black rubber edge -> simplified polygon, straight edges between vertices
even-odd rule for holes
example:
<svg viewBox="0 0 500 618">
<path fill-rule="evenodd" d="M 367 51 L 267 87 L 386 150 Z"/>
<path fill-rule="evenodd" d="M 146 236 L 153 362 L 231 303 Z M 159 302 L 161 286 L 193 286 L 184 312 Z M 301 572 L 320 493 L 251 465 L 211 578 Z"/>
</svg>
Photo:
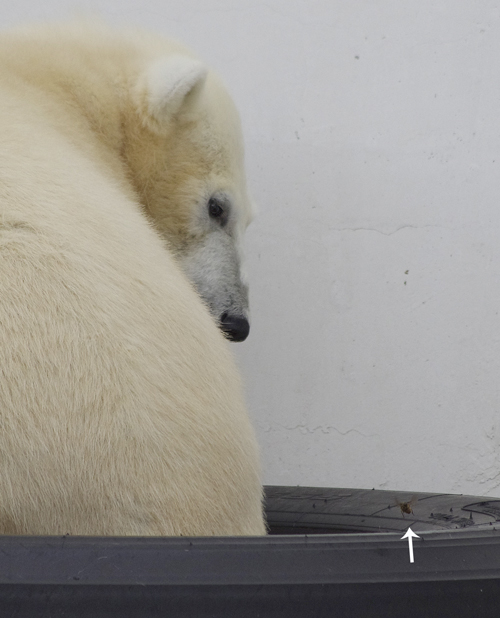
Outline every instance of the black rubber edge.
<svg viewBox="0 0 500 618">
<path fill-rule="evenodd" d="M 32 617 L 49 616 L 94 617 L 117 616 L 121 618 L 159 616 L 220 617 L 263 617 L 328 616 L 385 617 L 394 615 L 421 618 L 469 616 L 498 617 L 500 602 L 500 532 L 494 524 L 486 529 L 465 529 L 422 532 L 414 542 L 414 563 L 410 563 L 408 541 L 399 533 L 297 536 L 271 536 L 263 538 L 234 538 L 0 537 L 0 616 Z"/>
</svg>

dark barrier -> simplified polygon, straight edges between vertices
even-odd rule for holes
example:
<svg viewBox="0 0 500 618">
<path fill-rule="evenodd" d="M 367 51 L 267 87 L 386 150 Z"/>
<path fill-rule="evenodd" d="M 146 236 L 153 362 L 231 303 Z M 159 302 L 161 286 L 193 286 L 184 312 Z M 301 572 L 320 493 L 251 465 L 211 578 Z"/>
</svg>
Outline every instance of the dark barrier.
<svg viewBox="0 0 500 618">
<path fill-rule="evenodd" d="M 0 616 L 25 617 L 174 617 L 223 617 L 227 618 L 266 617 L 416 617 L 420 618 L 474 616 L 498 618 L 500 602 L 500 534 L 493 521 L 451 530 L 416 530 L 420 537 L 413 539 L 414 562 L 410 562 L 409 540 L 401 539 L 402 533 L 272 536 L 264 538 L 120 538 L 94 537 L 0 537 Z M 340 502 L 334 499 L 335 492 L 343 492 L 345 499 L 352 499 L 354 490 L 305 488 L 302 496 L 299 488 L 269 488 L 267 504 L 270 527 L 276 531 L 287 517 L 287 526 L 293 523 L 291 513 L 318 531 L 318 500 L 331 500 L 333 516 L 342 518 L 344 529 L 349 516 L 339 511 Z M 399 506 L 386 504 L 386 508 L 404 523 L 402 530 L 413 524 Z M 305 503 L 312 499 L 310 510 L 313 521 L 308 521 L 306 506 L 298 513 L 294 501 L 301 500 Z M 417 520 L 420 501 L 410 504 Z M 354 513 L 356 517 L 378 517 L 377 509 L 372 514 Z M 474 504 L 487 503 L 489 499 L 473 498 Z M 330 497 L 309 493 L 330 491 Z M 377 492 L 366 492 L 378 501 Z"/>
</svg>

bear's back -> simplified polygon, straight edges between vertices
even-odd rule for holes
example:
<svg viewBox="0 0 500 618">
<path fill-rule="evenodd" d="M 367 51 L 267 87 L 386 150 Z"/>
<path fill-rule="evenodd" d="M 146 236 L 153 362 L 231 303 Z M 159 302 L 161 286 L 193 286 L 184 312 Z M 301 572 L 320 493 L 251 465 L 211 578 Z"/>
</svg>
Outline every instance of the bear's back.
<svg viewBox="0 0 500 618">
<path fill-rule="evenodd" d="M 0 440 L 0 533 L 33 534 L 156 534 L 160 535 L 263 534 L 257 447 L 243 404 L 238 375 L 224 339 L 179 267 L 100 145 L 85 137 L 86 117 L 76 126 L 69 122 L 78 115 L 72 108 L 57 115 L 57 91 L 39 94 L 38 87 L 16 77 L 11 65 L 3 69 L 0 43 L 0 241 L 0 402 L 2 413 Z"/>
</svg>

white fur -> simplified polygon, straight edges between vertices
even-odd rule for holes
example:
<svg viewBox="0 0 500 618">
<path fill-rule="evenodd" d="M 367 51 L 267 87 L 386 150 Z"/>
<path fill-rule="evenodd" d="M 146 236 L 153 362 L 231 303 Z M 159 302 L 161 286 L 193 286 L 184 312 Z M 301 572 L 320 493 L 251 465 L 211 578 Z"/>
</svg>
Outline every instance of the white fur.
<svg viewBox="0 0 500 618">
<path fill-rule="evenodd" d="M 180 114 L 189 84 L 201 83 L 203 71 L 179 71 L 164 91 L 148 69 L 160 58 L 178 52 L 176 46 L 143 34 L 122 35 L 98 26 L 53 26 L 0 36 L 0 381 L 0 534 L 193 535 L 264 534 L 257 444 L 245 410 L 238 375 L 226 341 L 177 262 L 187 235 L 208 187 L 233 191 L 235 221 L 240 221 L 246 208 L 240 137 L 235 119 L 222 122 L 214 98 L 229 106 L 214 78 L 206 79 L 195 107 L 190 108 L 189 134 L 166 109 L 166 138 L 158 128 L 148 125 L 135 89 L 140 74 L 148 74 L 154 115 L 169 100 Z M 205 242 L 202 229 L 188 250 Z"/>
<path fill-rule="evenodd" d="M 150 65 L 145 74 L 141 77 L 141 81 L 145 79 L 145 83 L 140 84 L 140 88 L 145 86 L 148 93 L 149 111 L 151 115 L 161 122 L 165 121 L 167 116 L 176 114 L 180 109 L 186 96 L 196 87 L 201 87 L 205 81 L 208 71 L 207 67 L 197 60 L 177 54 L 166 58 L 161 58 Z"/>
</svg>

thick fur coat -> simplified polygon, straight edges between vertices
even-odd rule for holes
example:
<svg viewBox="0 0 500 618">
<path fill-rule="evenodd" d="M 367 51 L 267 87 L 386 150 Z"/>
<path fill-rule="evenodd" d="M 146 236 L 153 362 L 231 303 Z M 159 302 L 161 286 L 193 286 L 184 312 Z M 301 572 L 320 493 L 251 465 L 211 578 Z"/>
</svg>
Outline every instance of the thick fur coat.
<svg viewBox="0 0 500 618">
<path fill-rule="evenodd" d="M 110 31 L 103 26 L 86 24 L 27 28 L 0 36 L 0 534 L 185 535 L 251 535 L 264 533 L 257 444 L 243 402 L 240 381 L 228 345 L 215 321 L 222 310 L 246 315 L 246 287 L 240 276 L 241 236 L 252 215 L 244 181 L 241 138 L 237 114 L 220 81 L 184 48 L 143 33 Z M 228 206 L 225 227 L 205 206 L 214 194 Z"/>
</svg>

